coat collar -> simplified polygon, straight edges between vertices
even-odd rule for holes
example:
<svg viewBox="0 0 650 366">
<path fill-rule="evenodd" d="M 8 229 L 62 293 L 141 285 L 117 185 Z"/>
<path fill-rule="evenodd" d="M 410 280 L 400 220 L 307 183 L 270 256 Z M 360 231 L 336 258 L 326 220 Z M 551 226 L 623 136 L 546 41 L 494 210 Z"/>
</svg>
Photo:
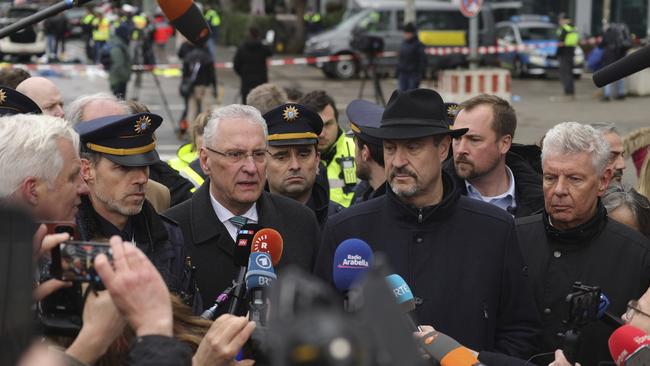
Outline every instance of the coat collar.
<svg viewBox="0 0 650 366">
<path fill-rule="evenodd" d="M 390 187 L 386 187 L 387 205 L 389 214 L 393 216 L 397 219 L 409 223 L 414 223 L 425 224 L 429 222 L 439 221 L 448 219 L 455 208 L 461 192 L 451 177 L 442 169 L 441 172 L 443 187 L 443 196 L 441 201 L 437 205 L 426 207 L 419 209 L 409 206 L 402 202 L 398 196 L 394 193 Z"/>
<path fill-rule="evenodd" d="M 234 243 L 227 231 L 225 227 L 220 221 L 213 209 L 210 199 L 210 181 L 208 178 L 197 191 L 193 195 L 190 202 L 190 221 L 192 238 L 195 245 L 202 245 L 214 243 L 231 256 L 234 254 Z M 269 197 L 270 193 L 263 191 L 261 197 L 256 201 L 259 220 L 259 225 L 265 227 L 269 225 L 268 219 L 270 215 L 267 213 L 271 208 L 272 204 Z"/>
</svg>

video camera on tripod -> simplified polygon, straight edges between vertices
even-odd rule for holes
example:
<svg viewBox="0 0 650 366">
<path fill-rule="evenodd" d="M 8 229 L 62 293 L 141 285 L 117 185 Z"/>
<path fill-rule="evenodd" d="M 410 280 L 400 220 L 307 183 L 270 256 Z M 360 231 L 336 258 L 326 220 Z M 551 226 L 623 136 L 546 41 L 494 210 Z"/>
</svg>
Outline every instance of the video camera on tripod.
<svg viewBox="0 0 650 366">
<path fill-rule="evenodd" d="M 364 32 L 355 32 L 351 44 L 353 48 L 362 53 L 370 59 L 374 59 L 375 55 L 378 53 L 383 52 L 384 48 L 384 40 L 380 37 L 370 35 Z"/>
<path fill-rule="evenodd" d="M 377 65 L 376 58 L 379 53 L 383 52 L 384 48 L 384 40 L 380 37 L 369 34 L 365 31 L 361 30 L 355 30 L 353 33 L 353 37 L 351 45 L 362 56 L 361 63 L 363 66 L 363 77 L 359 92 L 359 99 L 362 99 L 366 80 L 372 78 L 373 82 L 374 94 L 376 103 L 380 104 L 384 106 L 386 105 L 377 70 Z"/>
</svg>

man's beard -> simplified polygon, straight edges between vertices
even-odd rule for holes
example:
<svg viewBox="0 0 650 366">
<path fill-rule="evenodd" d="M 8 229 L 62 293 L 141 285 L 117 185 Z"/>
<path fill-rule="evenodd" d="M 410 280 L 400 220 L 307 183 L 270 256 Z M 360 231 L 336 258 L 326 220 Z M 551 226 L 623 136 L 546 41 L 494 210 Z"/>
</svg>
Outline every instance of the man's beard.
<svg viewBox="0 0 650 366">
<path fill-rule="evenodd" d="M 395 186 L 391 184 L 390 185 L 393 192 L 400 197 L 409 198 L 416 196 L 421 190 L 418 182 L 418 178 L 416 174 L 405 168 L 398 168 L 392 170 L 389 177 L 391 183 L 395 177 L 398 173 L 401 174 L 406 174 L 412 177 L 415 181 L 413 186 L 409 189 L 403 190 L 405 189 L 399 189 Z"/>
<path fill-rule="evenodd" d="M 623 174 L 623 170 L 621 169 L 615 169 L 613 170 L 612 181 L 619 183 L 622 181 Z"/>
<path fill-rule="evenodd" d="M 494 159 L 486 169 L 482 170 L 478 170 L 473 162 L 467 159 L 465 155 L 460 155 L 456 160 L 455 158 L 454 163 L 456 170 L 457 175 L 461 178 L 467 180 L 471 180 L 484 175 L 491 172 L 497 167 L 499 163 L 499 159 Z M 458 169 L 458 163 L 464 163 L 471 168 L 463 170 Z"/>
<path fill-rule="evenodd" d="M 141 202 L 143 203 L 136 207 L 127 207 L 120 205 L 119 201 L 103 195 L 100 189 L 96 189 L 95 194 L 96 198 L 101 202 L 106 205 L 109 210 L 120 214 L 124 216 L 132 216 L 136 215 L 140 213 L 144 204 L 144 200 Z M 144 186 L 142 190 L 144 191 Z"/>
</svg>

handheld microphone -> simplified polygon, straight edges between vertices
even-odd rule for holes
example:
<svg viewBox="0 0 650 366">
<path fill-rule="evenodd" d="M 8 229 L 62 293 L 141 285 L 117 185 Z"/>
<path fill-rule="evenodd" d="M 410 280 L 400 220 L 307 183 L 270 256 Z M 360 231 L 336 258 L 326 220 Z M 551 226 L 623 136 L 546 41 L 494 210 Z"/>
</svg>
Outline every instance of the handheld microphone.
<svg viewBox="0 0 650 366">
<path fill-rule="evenodd" d="M 260 231 L 260 225 L 256 224 L 244 224 L 239 230 L 234 244 L 233 257 L 233 261 L 235 265 L 240 267 L 237 277 L 233 282 L 233 288 L 230 292 L 232 293 L 233 297 L 227 313 L 236 314 L 240 299 L 244 296 L 244 288 L 243 283 L 245 278 L 246 270 L 253 240 L 256 232 Z M 226 289 L 218 298 L 215 304 L 218 308 L 219 304 L 219 298 L 223 299 L 222 295 L 229 289 Z M 228 292 L 226 296 L 231 295 Z"/>
<path fill-rule="evenodd" d="M 481 365 L 480 361 L 476 358 L 470 350 L 464 347 L 454 339 L 442 333 L 435 331 L 433 331 L 418 340 L 420 347 L 429 355 L 434 359 L 439 362 L 441 366 L 464 366 Z"/>
<path fill-rule="evenodd" d="M 267 253 L 263 252 L 252 252 L 249 258 L 248 269 L 246 276 L 246 284 L 249 294 L 249 319 L 261 325 L 266 325 L 267 311 L 267 297 L 265 293 L 270 286 L 272 281 L 276 279 L 276 275 L 273 268 L 271 256 Z"/>
<path fill-rule="evenodd" d="M 625 324 L 620 317 L 617 316 L 608 311 L 607 310 L 610 304 L 609 300 L 605 294 L 601 292 L 600 298 L 599 309 L 598 308 L 597 318 L 604 322 L 606 324 L 610 326 L 614 329 L 616 329 Z"/>
<path fill-rule="evenodd" d="M 210 35 L 210 29 L 200 10 L 192 0 L 158 0 L 158 4 L 163 12 L 167 17 L 172 25 L 187 39 L 194 44 L 199 45 L 205 43 Z"/>
<path fill-rule="evenodd" d="M 277 266 L 282 256 L 283 250 L 283 238 L 279 232 L 270 228 L 264 228 L 255 234 L 252 244 L 251 251 L 254 252 L 264 252 L 269 254 L 272 259 L 273 266 Z"/>
<path fill-rule="evenodd" d="M 401 276 L 395 274 L 391 274 L 385 278 L 389 287 L 393 293 L 400 308 L 406 313 L 413 331 L 422 331 L 415 318 L 415 314 L 413 312 L 415 309 L 415 301 L 411 289 Z"/>
<path fill-rule="evenodd" d="M 628 76 L 644 69 L 650 66 L 650 46 L 646 46 L 634 52 L 611 64 L 604 67 L 593 74 L 593 82 L 598 87 L 602 87 L 606 85 Z"/>
<path fill-rule="evenodd" d="M 352 238 L 343 241 L 337 248 L 334 255 L 333 266 L 333 281 L 336 287 L 344 296 L 344 307 L 347 312 L 351 310 L 349 302 L 348 293 L 353 284 L 357 282 L 365 275 L 373 261 L 373 252 L 367 243 L 360 239 Z"/>
<path fill-rule="evenodd" d="M 0 39 L 20 30 L 37 23 L 45 19 L 53 16 L 65 10 L 75 7 L 79 7 L 86 3 L 87 3 L 93 0 L 65 0 L 53 5 L 52 5 L 18 21 L 0 29 Z"/>
<path fill-rule="evenodd" d="M 650 364 L 650 336 L 640 329 L 630 325 L 623 325 L 613 332 L 608 341 L 610 353 L 617 366 L 640 366 Z"/>
</svg>

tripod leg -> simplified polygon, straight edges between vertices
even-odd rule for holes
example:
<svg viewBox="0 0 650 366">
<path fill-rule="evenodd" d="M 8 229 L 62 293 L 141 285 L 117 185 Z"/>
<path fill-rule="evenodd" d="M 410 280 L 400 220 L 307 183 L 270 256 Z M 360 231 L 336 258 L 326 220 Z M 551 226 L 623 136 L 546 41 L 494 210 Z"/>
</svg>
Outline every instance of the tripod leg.
<svg viewBox="0 0 650 366">
<path fill-rule="evenodd" d="M 375 98 L 376 104 L 380 104 L 385 107 L 386 106 L 385 99 L 384 97 L 380 79 L 378 74 L 377 73 L 375 69 L 373 72 L 374 75 L 373 80 Z"/>
<path fill-rule="evenodd" d="M 171 123 L 174 124 L 175 122 L 174 117 L 169 106 L 167 99 L 162 88 L 159 80 L 157 76 L 153 71 L 152 69 L 150 72 L 153 77 L 154 80 L 161 97 L 165 111 Z M 176 128 L 173 129 L 176 130 Z"/>
<path fill-rule="evenodd" d="M 360 86 L 358 97 L 358 99 L 362 99 L 365 87 L 366 80 L 368 79 L 368 73 L 367 69 L 364 69 L 364 71 Z"/>
</svg>

